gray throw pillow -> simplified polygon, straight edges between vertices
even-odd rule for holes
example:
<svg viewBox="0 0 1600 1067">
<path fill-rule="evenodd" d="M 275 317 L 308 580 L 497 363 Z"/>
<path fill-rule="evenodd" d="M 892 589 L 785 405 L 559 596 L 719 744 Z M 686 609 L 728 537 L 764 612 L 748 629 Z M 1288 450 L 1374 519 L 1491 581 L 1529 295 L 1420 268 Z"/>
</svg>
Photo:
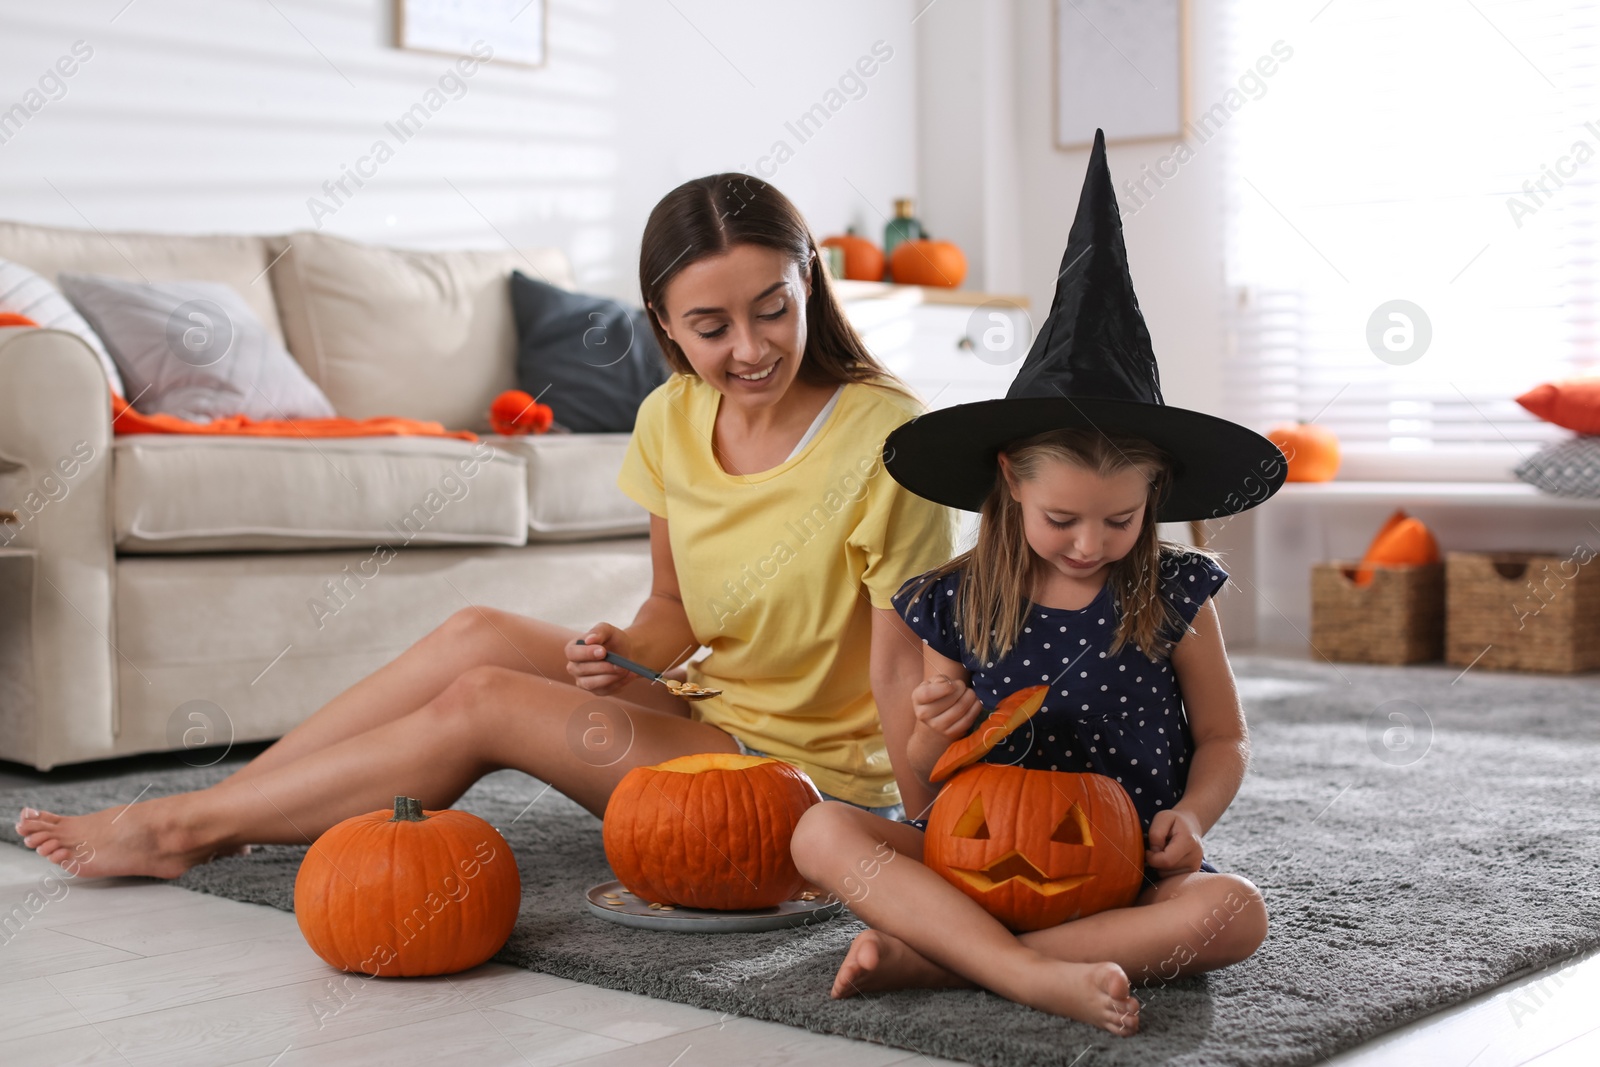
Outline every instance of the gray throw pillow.
<svg viewBox="0 0 1600 1067">
<path fill-rule="evenodd" d="M 201 423 L 220 417 L 242 414 L 256 420 L 333 417 L 336 413 L 328 400 L 234 290 L 224 284 L 199 281 L 139 283 L 106 276 L 63 272 L 57 277 L 61 290 L 101 337 L 124 378 L 126 399 L 144 414 L 164 413 Z"/>
<path fill-rule="evenodd" d="M 1600 498 L 1600 435 L 1582 435 L 1546 446 L 1513 469 L 1518 478 L 1548 493 L 1576 497 Z"/>
<path fill-rule="evenodd" d="M 517 373 L 520 388 L 552 408 L 555 423 L 577 433 L 632 432 L 640 402 L 671 375 L 643 308 L 629 309 L 607 298 L 576 293 L 529 278 L 519 271 L 512 271 L 510 287 L 518 340 Z"/>
</svg>

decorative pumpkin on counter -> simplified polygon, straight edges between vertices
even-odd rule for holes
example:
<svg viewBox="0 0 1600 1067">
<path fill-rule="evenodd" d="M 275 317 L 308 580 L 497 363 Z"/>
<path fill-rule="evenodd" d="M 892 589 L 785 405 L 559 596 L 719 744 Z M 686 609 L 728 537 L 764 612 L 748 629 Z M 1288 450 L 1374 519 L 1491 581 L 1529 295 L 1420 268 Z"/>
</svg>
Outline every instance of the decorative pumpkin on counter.
<svg viewBox="0 0 1600 1067">
<path fill-rule="evenodd" d="M 820 243 L 825 247 L 840 247 L 844 254 L 844 277 L 849 280 L 870 281 L 881 281 L 884 276 L 885 257 L 881 249 L 869 239 L 857 235 L 853 227 L 847 229 L 845 235 L 828 237 Z"/>
<path fill-rule="evenodd" d="M 1030 770 L 1002 764 L 976 763 L 961 770 L 942 789 L 932 808 L 924 841 L 924 863 L 981 905 L 1010 929 L 1019 933 L 1046 928 L 1112 908 L 1131 905 L 1143 882 L 1144 839 L 1138 813 L 1125 790 L 1114 779 L 1098 774 Z"/>
<path fill-rule="evenodd" d="M 1288 468 L 1286 482 L 1325 482 L 1333 479 L 1340 465 L 1340 451 L 1337 437 L 1326 428 L 1300 420 L 1293 424 L 1282 424 L 1271 429 L 1265 435 L 1286 456 Z"/>
<path fill-rule="evenodd" d="M 508 390 L 498 395 L 490 406 L 490 425 L 495 433 L 506 436 L 544 433 L 549 430 L 553 422 L 553 411 L 549 406 L 538 403 L 532 395 L 520 390 Z"/>
<path fill-rule="evenodd" d="M 494 827 L 479 817 L 460 810 L 423 811 L 417 799 L 398 796 L 392 812 L 381 810 L 347 819 L 323 833 L 306 853 L 296 878 L 294 894 L 295 916 L 307 943 L 320 958 L 339 970 L 382 976 L 447 975 L 474 967 L 492 957 L 506 942 L 515 924 L 521 901 L 521 879 L 511 848 Z"/>
<path fill-rule="evenodd" d="M 959 247 L 947 241 L 924 238 L 903 241 L 896 246 L 890 260 L 890 270 L 893 281 L 898 284 L 953 288 L 959 286 L 965 277 L 967 269 L 966 257 Z"/>
<path fill-rule="evenodd" d="M 1042 929 L 1111 908 L 1131 905 L 1143 882 L 1144 838 L 1137 810 L 1121 785 L 1103 775 L 1033 770 L 979 761 L 1042 707 L 1049 686 L 1039 685 L 1012 692 L 968 737 L 952 743 L 929 776 L 933 783 L 948 781 L 933 804 L 924 841 L 924 862 L 1015 932 Z"/>
<path fill-rule="evenodd" d="M 790 839 L 801 815 L 822 798 L 808 776 L 790 764 L 772 758 L 719 753 L 679 757 L 654 766 L 636 767 L 625 775 L 610 797 L 603 824 L 603 845 L 612 870 L 627 889 L 647 901 L 702 909 L 740 911 L 773 907 L 796 896 L 807 885 L 790 856 Z"/>
</svg>

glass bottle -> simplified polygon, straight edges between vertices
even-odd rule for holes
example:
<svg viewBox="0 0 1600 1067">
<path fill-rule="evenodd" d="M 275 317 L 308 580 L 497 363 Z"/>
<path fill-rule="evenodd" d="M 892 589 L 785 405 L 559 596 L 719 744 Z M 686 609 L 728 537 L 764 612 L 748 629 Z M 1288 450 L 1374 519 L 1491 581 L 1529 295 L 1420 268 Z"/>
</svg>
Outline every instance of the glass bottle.
<svg viewBox="0 0 1600 1067">
<path fill-rule="evenodd" d="M 921 224 L 914 214 L 914 207 L 912 198 L 897 198 L 894 202 L 894 217 L 886 223 L 883 248 L 885 257 L 885 278 L 892 280 L 888 262 L 898 244 L 906 240 L 923 239 L 925 233 Z"/>
</svg>

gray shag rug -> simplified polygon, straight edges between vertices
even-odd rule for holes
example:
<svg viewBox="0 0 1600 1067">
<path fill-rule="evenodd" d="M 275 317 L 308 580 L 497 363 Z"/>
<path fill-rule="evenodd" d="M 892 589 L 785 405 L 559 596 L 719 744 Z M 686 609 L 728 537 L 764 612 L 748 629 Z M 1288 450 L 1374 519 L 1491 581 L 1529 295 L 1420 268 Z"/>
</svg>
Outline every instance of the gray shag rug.
<svg viewBox="0 0 1600 1067">
<path fill-rule="evenodd" d="M 1206 841 L 1211 861 L 1260 885 L 1270 912 L 1269 939 L 1252 959 L 1222 971 L 1142 991 L 1142 1031 L 1125 1040 L 976 991 L 907 991 L 834 1002 L 828 995 L 831 979 L 860 923 L 849 916 L 792 931 L 717 936 L 647 932 L 609 924 L 586 913 L 584 890 L 609 878 L 597 820 L 557 792 L 513 771 L 479 782 L 457 805 L 491 821 L 517 853 L 525 891 L 519 921 L 498 961 L 602 986 L 981 1064 L 1310 1064 L 1531 971 L 1600 946 L 1600 717 L 1593 676 L 1519 675 L 1433 665 L 1398 668 L 1239 655 L 1234 663 L 1252 732 L 1253 762 L 1238 798 Z M 292 911 L 292 884 L 304 848 L 272 846 L 193 869 L 175 884 L 198 891 Z M 126 802 L 156 778 L 146 797 L 210 784 L 222 770 L 183 770 L 0 792 L 0 805 L 81 812 Z"/>
</svg>

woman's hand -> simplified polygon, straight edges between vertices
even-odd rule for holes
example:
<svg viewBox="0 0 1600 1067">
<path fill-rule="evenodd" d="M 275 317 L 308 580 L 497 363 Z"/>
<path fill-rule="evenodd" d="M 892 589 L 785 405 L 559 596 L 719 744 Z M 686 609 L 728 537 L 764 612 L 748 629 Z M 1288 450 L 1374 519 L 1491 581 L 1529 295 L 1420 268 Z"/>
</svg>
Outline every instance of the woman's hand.
<svg viewBox="0 0 1600 1067">
<path fill-rule="evenodd" d="M 983 709 L 975 691 L 962 682 L 943 675 L 938 675 L 922 682 L 913 691 L 913 709 L 917 722 L 950 741 L 965 737 Z"/>
<path fill-rule="evenodd" d="M 578 644 L 576 639 L 565 646 L 568 671 L 577 686 L 597 696 L 611 695 L 628 683 L 636 675 L 603 659 L 609 651 L 631 659 L 629 638 L 627 632 L 608 623 L 597 624 L 581 637 L 585 644 Z"/>
<path fill-rule="evenodd" d="M 1186 810 L 1175 808 L 1158 812 L 1152 819 L 1148 836 L 1150 846 L 1146 855 L 1146 864 L 1163 876 L 1198 871 L 1204 854 L 1201 839 L 1201 826 L 1197 816 Z"/>
</svg>

